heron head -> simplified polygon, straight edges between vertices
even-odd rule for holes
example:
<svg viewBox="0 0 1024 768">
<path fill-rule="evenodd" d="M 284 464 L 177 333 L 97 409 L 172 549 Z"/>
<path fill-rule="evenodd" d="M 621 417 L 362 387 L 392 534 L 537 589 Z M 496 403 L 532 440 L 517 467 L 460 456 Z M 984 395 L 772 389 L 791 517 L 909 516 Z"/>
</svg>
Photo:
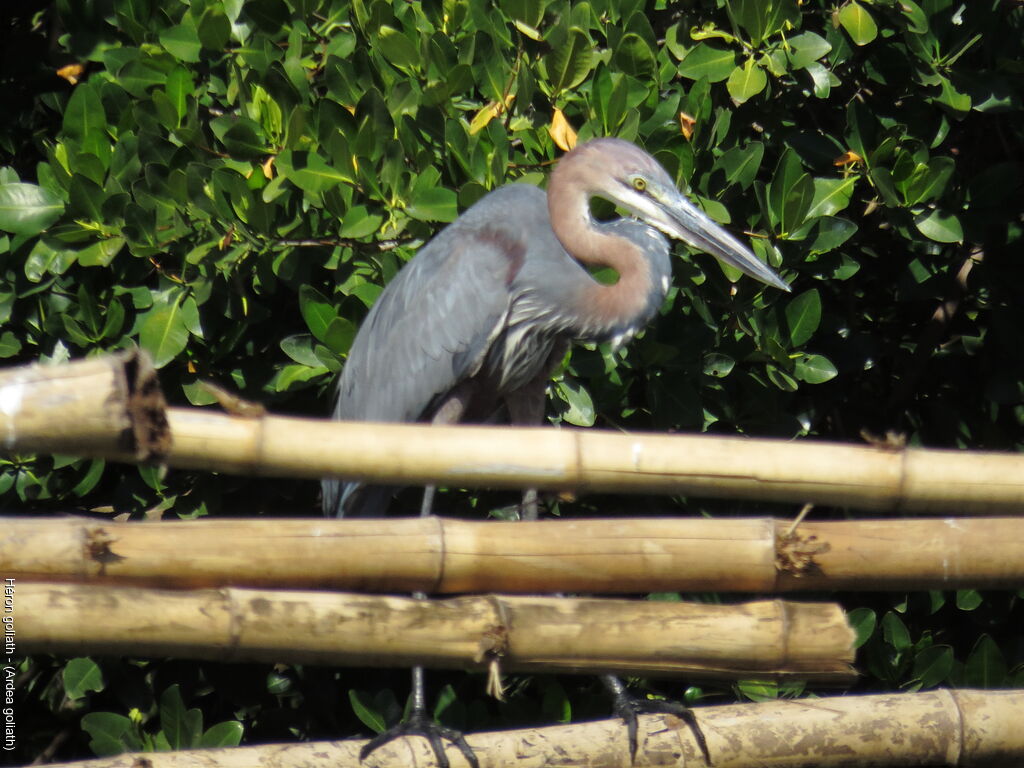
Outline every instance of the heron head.
<svg viewBox="0 0 1024 768">
<path fill-rule="evenodd" d="M 785 281 L 753 254 L 750 249 L 716 223 L 682 193 L 662 166 L 650 155 L 632 143 L 616 138 L 603 138 L 590 141 L 575 148 L 561 163 L 570 161 L 589 194 L 607 199 L 628 211 L 634 216 L 667 235 L 714 256 L 721 261 L 762 282 L 786 291 L 791 290 Z"/>
</svg>

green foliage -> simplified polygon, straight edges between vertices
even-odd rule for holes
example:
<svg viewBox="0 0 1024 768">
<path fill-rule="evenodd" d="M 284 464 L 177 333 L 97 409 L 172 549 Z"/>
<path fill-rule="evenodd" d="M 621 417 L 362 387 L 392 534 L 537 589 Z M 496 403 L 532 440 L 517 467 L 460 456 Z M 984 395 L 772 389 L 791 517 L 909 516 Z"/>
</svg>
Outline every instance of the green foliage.
<svg viewBox="0 0 1024 768">
<path fill-rule="evenodd" d="M 56 361 L 139 343 L 153 354 L 172 402 L 211 403 L 199 380 L 210 379 L 281 411 L 326 415 L 331 387 L 368 306 L 419 246 L 488 190 L 510 181 L 540 184 L 560 153 L 548 129 L 557 108 L 583 138 L 613 134 L 644 145 L 715 219 L 748 236 L 757 254 L 793 283 L 785 296 L 679 248 L 674 283 L 657 322 L 627 348 L 577 347 L 556 374 L 548 411 L 557 422 L 604 427 L 858 440 L 861 432 L 903 431 L 913 445 L 1020 450 L 1024 441 L 1024 327 L 1022 74 L 1024 11 L 1018 4 L 895 0 L 699 0 L 694 3 L 544 0 L 404 2 L 400 0 L 103 0 L 99 2 L 20 0 L 7 15 L 0 127 L 0 353 L 5 363 Z M 364 734 L 400 717 L 405 674 L 156 662 L 38 659 L 22 664 L 19 756 L 28 763 L 68 724 L 85 728 L 60 757 L 206 743 L 252 742 Z M 911 596 L 897 604 L 864 594 L 848 601 L 862 646 L 863 690 L 1022 683 L 1020 595 L 968 592 Z M 143 515 L 318 514 L 314 486 L 123 467 L 72 457 L 9 456 L 0 459 L 0 496 L 6 508 Z M 487 702 L 480 679 L 453 674 L 440 704 L 446 722 L 456 727 L 497 727 L 608 714 L 586 681 L 537 677 L 512 680 L 507 704 Z M 557 514 L 720 514 L 736 506 L 699 500 L 607 498 L 551 503 Z M 507 515 L 508 494 L 448 493 L 442 499 L 449 514 Z M 735 691 L 750 698 L 798 695 L 803 690 L 748 681 Z M 765 504 L 744 512 L 790 514 Z"/>
<path fill-rule="evenodd" d="M 81 727 L 90 737 L 89 748 L 98 756 L 116 755 L 124 752 L 155 751 L 236 746 L 240 743 L 243 732 L 242 723 L 233 720 L 219 723 L 204 731 L 202 712 L 198 709 L 186 709 L 178 685 L 171 685 L 160 697 L 158 708 L 159 730 L 152 733 L 142 729 L 146 717 L 137 710 L 132 710 L 127 717 L 113 712 L 94 711 L 84 715 L 81 720 Z"/>
</svg>

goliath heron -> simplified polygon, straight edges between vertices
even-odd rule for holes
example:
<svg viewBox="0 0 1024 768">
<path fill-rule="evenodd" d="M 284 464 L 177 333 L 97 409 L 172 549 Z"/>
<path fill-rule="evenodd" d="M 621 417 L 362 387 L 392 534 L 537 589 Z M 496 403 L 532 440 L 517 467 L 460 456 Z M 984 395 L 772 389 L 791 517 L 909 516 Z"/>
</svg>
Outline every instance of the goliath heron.
<svg viewBox="0 0 1024 768">
<path fill-rule="evenodd" d="M 782 279 L 680 193 L 666 171 L 647 153 L 623 139 L 604 138 L 583 143 L 563 157 L 550 177 L 547 193 L 529 185 L 509 184 L 486 195 L 422 248 L 386 287 L 366 317 L 351 348 L 339 382 L 334 417 L 341 420 L 447 423 L 490 420 L 504 408 L 513 424 L 534 424 L 543 420 L 544 394 L 549 372 L 572 340 L 622 344 L 644 327 L 660 308 L 672 278 L 668 244 L 662 233 L 681 240 L 773 287 L 790 290 Z M 340 516 L 383 516 L 393 489 L 327 478 L 322 484 L 325 513 Z M 425 714 L 421 669 L 414 671 L 413 712 L 406 726 L 371 740 L 364 754 L 401 733 L 420 733 L 430 739 L 440 764 L 447 764 L 439 736 L 452 739 L 475 765 L 475 757 L 460 736 L 436 727 Z M 591 198 L 605 198 L 635 216 L 601 223 L 591 217 Z M 616 679 L 604 678 L 630 728 L 630 746 L 635 754 L 635 704 L 623 705 L 624 687 Z M 619 275 L 616 283 L 607 286 L 592 279 L 586 265 L 610 267 Z M 524 518 L 536 518 L 536 493 L 524 493 Z M 420 514 L 430 514 L 433 487 L 426 488 Z M 688 721 L 700 736 L 691 714 Z"/>
</svg>

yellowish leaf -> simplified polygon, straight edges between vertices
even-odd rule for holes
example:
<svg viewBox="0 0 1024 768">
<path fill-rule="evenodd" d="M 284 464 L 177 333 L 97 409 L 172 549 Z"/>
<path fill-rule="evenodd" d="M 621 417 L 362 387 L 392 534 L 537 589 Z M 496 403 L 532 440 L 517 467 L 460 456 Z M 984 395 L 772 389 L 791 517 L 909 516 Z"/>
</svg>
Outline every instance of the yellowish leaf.
<svg viewBox="0 0 1024 768">
<path fill-rule="evenodd" d="M 76 85 L 84 72 L 84 66 L 78 63 L 74 63 L 61 67 L 56 70 L 56 74 L 67 81 L 72 85 Z"/>
<path fill-rule="evenodd" d="M 266 179 L 272 179 L 274 174 L 273 168 L 275 160 L 275 156 L 271 155 L 261 164 L 262 172 Z"/>
<path fill-rule="evenodd" d="M 480 109 L 472 119 L 469 128 L 470 135 L 475 135 L 488 125 L 490 121 L 499 114 L 499 105 L 495 102 L 491 102 Z"/>
<path fill-rule="evenodd" d="M 844 166 L 851 165 L 862 162 L 862 158 L 855 152 L 848 150 L 836 158 L 833 162 L 834 166 Z"/>
<path fill-rule="evenodd" d="M 557 146 L 564 151 L 568 151 L 575 147 L 577 140 L 577 134 L 566 118 L 563 111 L 556 107 L 553 111 L 552 121 L 548 129 L 550 136 Z"/>
<path fill-rule="evenodd" d="M 684 112 L 680 111 L 679 114 L 680 130 L 685 139 L 689 141 L 692 137 L 696 123 L 695 118 Z"/>
</svg>

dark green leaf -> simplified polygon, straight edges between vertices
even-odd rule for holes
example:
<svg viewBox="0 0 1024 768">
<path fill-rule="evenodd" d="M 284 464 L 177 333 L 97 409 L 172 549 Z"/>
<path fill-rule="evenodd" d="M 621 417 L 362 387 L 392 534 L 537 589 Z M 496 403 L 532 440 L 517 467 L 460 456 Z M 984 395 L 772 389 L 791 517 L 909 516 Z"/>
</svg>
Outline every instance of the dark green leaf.
<svg viewBox="0 0 1024 768">
<path fill-rule="evenodd" d="M 810 384 L 818 384 L 826 382 L 836 377 L 838 372 L 833 363 L 821 355 L 811 354 L 813 355 L 802 355 L 795 360 L 794 369 L 794 375 L 800 380 Z"/>
<path fill-rule="evenodd" d="M 855 633 L 854 649 L 862 647 L 873 634 L 876 626 L 877 621 L 875 612 L 869 608 L 863 607 L 851 610 L 847 615 L 848 621 Z"/>
<path fill-rule="evenodd" d="M 125 245 L 125 240 L 120 237 L 111 237 L 94 243 L 78 252 L 78 262 L 83 266 L 109 266 L 113 260 Z"/>
<path fill-rule="evenodd" d="M 175 684 L 167 688 L 161 696 L 159 708 L 161 729 L 171 749 L 175 750 L 192 748 L 198 746 L 202 735 L 202 716 L 200 710 L 196 709 L 186 710 L 180 693 L 179 686 Z"/>
<path fill-rule="evenodd" d="M 564 688 L 557 679 L 549 678 L 544 685 L 541 708 L 546 720 L 562 723 L 572 722 L 572 705 Z"/>
<path fill-rule="evenodd" d="M 547 55 L 544 61 L 548 78 L 555 93 L 576 87 L 585 79 L 592 69 L 595 59 L 594 47 L 582 29 L 574 27 L 569 29 L 565 42 Z"/>
<path fill-rule="evenodd" d="M 197 23 L 197 32 L 199 40 L 203 48 L 220 54 L 226 46 L 231 34 L 231 26 L 221 5 L 212 2 L 204 10 Z"/>
<path fill-rule="evenodd" d="M 856 177 L 851 176 L 843 179 L 817 178 L 813 179 L 814 189 L 814 194 L 810 208 L 806 214 L 807 219 L 823 216 L 831 216 L 847 208 L 856 183 Z"/>
<path fill-rule="evenodd" d="M 303 285 L 299 291 L 299 308 L 303 318 L 314 337 L 324 343 L 327 334 L 327 330 L 331 323 L 338 318 L 337 311 L 332 303 L 325 298 L 321 293 L 311 286 Z"/>
<path fill-rule="evenodd" d="M 797 381 L 787 373 L 771 363 L 765 365 L 765 369 L 769 379 L 777 388 L 785 392 L 795 392 L 799 387 Z"/>
<path fill-rule="evenodd" d="M 873 41 L 878 33 L 877 27 L 869 11 L 859 3 L 852 0 L 844 5 L 838 12 L 838 21 L 847 32 L 856 45 L 863 46 Z"/>
<path fill-rule="evenodd" d="M 729 78 L 736 66 L 735 55 L 732 51 L 716 48 L 702 41 L 689 51 L 678 67 L 678 74 L 683 77 L 694 80 L 705 78 L 710 82 L 719 82 Z"/>
<path fill-rule="evenodd" d="M 71 494 L 77 497 L 81 497 L 85 496 L 93 490 L 102 478 L 106 465 L 105 459 L 95 459 L 88 462 L 88 468 L 86 472 L 79 481 L 71 490 Z"/>
<path fill-rule="evenodd" d="M 717 378 L 723 378 L 728 375 L 733 369 L 735 365 L 735 360 L 727 355 L 719 353 L 710 353 L 704 356 L 703 365 L 703 372 L 707 375 Z"/>
<path fill-rule="evenodd" d="M 335 317 L 329 323 L 321 340 L 331 351 L 338 355 L 343 355 L 347 353 L 355 337 L 357 328 L 351 321 L 340 317 Z"/>
<path fill-rule="evenodd" d="M 805 173 L 797 177 L 788 192 L 783 205 L 780 221 L 781 236 L 796 238 L 797 233 L 806 222 L 813 200 L 815 192 L 814 183 L 810 175 Z"/>
<path fill-rule="evenodd" d="M 791 37 L 787 41 L 789 48 L 787 52 L 790 66 L 793 70 L 797 70 L 806 68 L 831 51 L 832 47 L 824 38 L 813 32 L 807 31 Z"/>
<path fill-rule="evenodd" d="M 983 599 L 978 590 L 970 589 L 968 590 L 958 590 L 956 594 L 956 605 L 959 610 L 966 611 L 973 611 L 982 605 Z"/>
<path fill-rule="evenodd" d="M 883 618 L 881 623 L 883 634 L 883 638 L 886 644 L 892 647 L 895 651 L 900 652 L 908 650 L 912 644 L 910 638 L 909 632 L 901 618 L 895 612 L 889 611 Z"/>
<path fill-rule="evenodd" d="M 159 369 L 166 365 L 179 355 L 186 347 L 189 335 L 183 319 L 179 302 L 172 298 L 162 297 L 142 317 L 139 333 L 139 344 L 152 356 L 155 367 Z"/>
<path fill-rule="evenodd" d="M 383 217 L 370 214 L 365 206 L 354 206 L 346 212 L 343 220 L 340 233 L 342 237 L 358 239 L 370 236 L 378 231 L 383 221 Z"/>
<path fill-rule="evenodd" d="M 965 682 L 968 687 L 981 688 L 991 688 L 1003 685 L 1008 673 L 1007 665 L 1002 652 L 999 647 L 989 635 L 984 634 L 979 639 L 972 650 L 966 662 L 964 672 Z"/>
<path fill-rule="evenodd" d="M 172 56 L 186 63 L 194 63 L 200 61 L 202 48 L 194 21 L 190 15 L 186 14 L 181 24 L 163 29 L 159 34 L 160 43 Z"/>
<path fill-rule="evenodd" d="M 725 170 L 727 181 L 731 184 L 737 184 L 744 189 L 748 188 L 755 178 L 760 167 L 764 153 L 764 146 L 762 142 L 753 141 L 742 147 L 735 147 L 727 151 L 716 164 Z"/>
<path fill-rule="evenodd" d="M 791 343 L 794 347 L 799 347 L 806 343 L 813 335 L 820 323 L 822 309 L 820 296 L 817 289 L 810 289 L 798 295 L 789 301 L 785 310 L 785 315 Z"/>
<path fill-rule="evenodd" d="M 238 746 L 244 734 L 244 729 L 241 722 L 229 720 L 217 724 L 209 728 L 202 736 L 197 746 L 205 749 L 231 747 Z"/>
<path fill-rule="evenodd" d="M 81 728 L 89 734 L 91 738 L 89 746 L 97 756 L 107 756 L 119 754 L 131 750 L 137 750 L 141 748 L 141 743 L 133 735 L 131 722 L 128 718 L 121 715 L 109 712 L 91 712 L 84 715 L 80 722 Z"/>
<path fill-rule="evenodd" d="M 963 228 L 958 218 L 954 215 L 935 209 L 922 211 L 914 216 L 914 225 L 923 235 L 931 240 L 942 243 L 963 242 Z"/>
<path fill-rule="evenodd" d="M 566 405 L 561 415 L 565 422 L 576 426 L 587 427 L 594 425 L 596 417 L 594 405 L 589 392 L 580 382 L 566 378 L 556 383 L 556 393 Z"/>
<path fill-rule="evenodd" d="M 104 684 L 101 671 L 97 664 L 90 659 L 80 657 L 69 660 L 62 673 L 62 677 L 65 693 L 71 699 L 77 699 L 85 696 L 87 692 L 92 691 L 98 692 L 103 690 Z"/>
<path fill-rule="evenodd" d="M 343 170 L 330 165 L 314 152 L 294 152 L 286 151 L 278 157 L 277 166 L 284 177 L 305 191 L 317 194 L 321 193 L 341 183 L 355 183 L 353 179 Z"/>
<path fill-rule="evenodd" d="M 35 235 L 46 229 L 58 219 L 64 210 L 64 204 L 60 199 L 48 190 L 33 184 L 19 183 L 0 184 L 0 230 L 23 235 Z"/>
<path fill-rule="evenodd" d="M 767 77 L 764 71 L 752 58 L 748 58 L 743 67 L 736 67 L 729 76 L 727 83 L 728 90 L 735 103 L 741 104 L 763 91 L 767 84 Z"/>
<path fill-rule="evenodd" d="M 387 724 L 381 712 L 375 710 L 364 700 L 365 696 L 363 693 L 355 690 L 349 690 L 349 700 L 352 707 L 353 711 L 362 723 L 376 733 L 381 733 L 386 730 Z"/>
<path fill-rule="evenodd" d="M 656 58 L 647 41 L 639 35 L 631 32 L 623 35 L 613 57 L 613 61 L 623 72 L 634 77 L 642 79 L 649 79 L 653 77 L 656 69 Z"/>
<path fill-rule="evenodd" d="M 412 218 L 422 221 L 447 223 L 453 221 L 458 214 L 456 193 L 451 190 L 441 187 L 434 187 L 418 192 L 405 210 Z"/>
<path fill-rule="evenodd" d="M 955 662 L 952 647 L 945 645 L 936 645 L 923 650 L 915 656 L 912 675 L 914 680 L 918 682 L 918 687 L 925 689 L 933 688 L 945 682 L 952 671 Z"/>
<path fill-rule="evenodd" d="M 22 346 L 20 340 L 15 336 L 13 332 L 9 330 L 4 330 L 0 336 L 0 358 L 8 358 L 17 355 L 21 350 Z"/>
<path fill-rule="evenodd" d="M 905 198 L 908 205 L 931 202 L 945 195 L 950 180 L 955 170 L 955 161 L 948 157 L 936 157 L 931 159 L 925 164 L 919 165 L 906 186 L 905 193 Z"/>
<path fill-rule="evenodd" d="M 822 217 L 815 222 L 814 239 L 809 249 L 809 254 L 817 254 L 826 253 L 837 248 L 847 241 L 857 230 L 856 225 L 846 219 L 835 217 Z M 859 266 L 853 261 L 854 271 L 841 276 L 837 273 L 832 276 L 838 279 L 847 279 L 854 274 Z"/>
<path fill-rule="evenodd" d="M 378 44 L 380 52 L 395 66 L 402 69 L 416 70 L 420 64 L 420 56 L 416 44 L 403 33 L 398 30 L 388 26 L 382 26 L 378 33 Z"/>
</svg>

